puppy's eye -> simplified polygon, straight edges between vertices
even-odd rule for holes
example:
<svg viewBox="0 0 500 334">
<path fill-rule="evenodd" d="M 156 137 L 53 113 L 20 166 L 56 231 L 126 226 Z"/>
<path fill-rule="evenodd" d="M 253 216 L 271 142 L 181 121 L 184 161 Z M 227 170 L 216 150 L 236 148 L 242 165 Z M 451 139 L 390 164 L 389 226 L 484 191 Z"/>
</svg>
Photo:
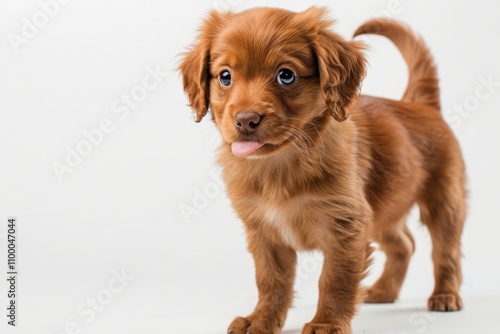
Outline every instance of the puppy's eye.
<svg viewBox="0 0 500 334">
<path fill-rule="evenodd" d="M 294 82 L 295 78 L 295 73 L 292 71 L 288 69 L 283 69 L 279 71 L 277 78 L 278 83 L 282 85 L 289 85 Z"/>
<path fill-rule="evenodd" d="M 224 86 L 230 86 L 232 81 L 231 75 L 229 71 L 225 70 L 226 71 L 221 72 L 219 77 L 220 83 Z"/>
</svg>

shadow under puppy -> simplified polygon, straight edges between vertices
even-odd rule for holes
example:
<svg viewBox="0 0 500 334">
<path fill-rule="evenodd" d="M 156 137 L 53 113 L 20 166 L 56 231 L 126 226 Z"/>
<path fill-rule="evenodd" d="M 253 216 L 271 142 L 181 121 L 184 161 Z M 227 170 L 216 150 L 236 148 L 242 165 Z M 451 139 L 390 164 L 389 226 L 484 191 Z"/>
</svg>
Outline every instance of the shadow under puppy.
<svg viewBox="0 0 500 334">
<path fill-rule="evenodd" d="M 326 18 L 326 9 L 314 8 L 298 13 L 270 8 L 258 8 L 236 13 L 211 12 L 202 26 L 197 40 L 185 54 L 180 66 L 185 90 L 198 123 L 209 111 L 223 138 L 218 161 L 223 167 L 227 191 L 235 210 L 245 225 L 249 250 L 254 257 L 259 298 L 256 308 L 249 316 L 236 318 L 227 333 L 240 334 L 280 333 L 292 302 L 297 250 L 321 250 L 325 257 L 319 284 L 319 298 L 316 315 L 303 329 L 302 334 L 351 333 L 351 320 L 361 295 L 366 302 L 392 302 L 397 299 L 414 247 L 414 242 L 404 220 L 413 205 L 418 203 L 422 221 L 429 229 L 433 244 L 432 256 L 435 269 L 435 289 L 428 303 L 429 310 L 454 311 L 462 309 L 459 287 L 461 283 L 460 242 L 466 211 L 465 168 L 458 143 L 440 113 L 439 90 L 435 66 L 426 45 L 404 25 L 390 20 L 372 20 L 360 27 L 354 35 L 372 33 L 387 36 L 399 47 L 409 67 L 409 84 L 401 101 L 357 95 L 366 69 L 361 43 L 345 40 L 330 30 L 332 22 Z M 384 271 L 375 285 L 362 294 L 360 283 L 369 264 L 370 241 L 377 242 L 388 257 Z"/>
</svg>

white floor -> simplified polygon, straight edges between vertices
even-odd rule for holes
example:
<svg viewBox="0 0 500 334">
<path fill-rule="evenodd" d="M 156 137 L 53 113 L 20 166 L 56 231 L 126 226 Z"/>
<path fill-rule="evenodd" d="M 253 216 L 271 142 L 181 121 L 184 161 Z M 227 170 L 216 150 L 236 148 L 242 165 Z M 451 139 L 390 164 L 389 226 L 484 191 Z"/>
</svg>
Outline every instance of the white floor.
<svg viewBox="0 0 500 334">
<path fill-rule="evenodd" d="M 134 309 L 120 307 L 124 306 L 133 306 L 127 303 L 123 304 L 118 302 L 97 315 L 95 320 L 87 324 L 82 317 L 76 317 L 72 309 L 66 309 L 62 306 L 46 307 L 31 305 L 26 309 L 25 316 L 19 318 L 19 326 L 15 328 L 0 325 L 0 332 L 7 334 L 13 333 L 28 334 L 32 333 L 49 334 L 102 334 L 106 333 L 133 334 L 143 333 L 156 334 L 224 334 L 232 316 L 231 311 L 220 312 L 216 303 L 210 308 L 205 305 L 196 305 L 179 303 L 176 309 L 182 309 L 182 316 L 175 316 L 176 310 L 166 306 L 166 300 L 160 302 L 136 304 Z M 498 324 L 500 296 L 496 297 L 464 298 L 465 308 L 462 312 L 447 313 L 429 312 L 425 309 L 425 300 L 401 301 L 394 304 L 376 305 L 362 305 L 358 314 L 353 321 L 353 334 L 496 334 L 500 333 Z M 291 309 L 282 334 L 300 334 L 304 324 L 313 318 L 316 306 L 304 304 Z M 76 330 L 71 330 L 72 322 L 78 325 Z M 33 306 L 34 310 L 27 310 Z"/>
<path fill-rule="evenodd" d="M 463 311 L 450 313 L 428 312 L 425 307 L 426 300 L 410 301 L 401 301 L 394 304 L 376 305 L 362 305 L 358 314 L 353 321 L 353 334 L 496 334 L 500 333 L 497 319 L 500 309 L 500 297 L 486 297 L 484 298 L 464 298 L 465 307 Z M 136 334 L 142 332 L 152 333 L 185 334 L 225 334 L 228 323 L 219 319 L 193 319 L 187 322 L 176 318 L 172 324 L 172 319 L 165 324 L 159 319 L 169 315 L 156 314 L 135 327 L 120 328 L 119 326 L 107 326 L 111 323 L 103 323 L 99 326 L 94 327 L 89 333 L 105 333 Z M 301 334 L 301 330 L 304 324 L 312 319 L 315 311 L 315 305 L 296 307 L 291 309 L 282 334 Z M 213 330 L 215 322 L 219 325 L 221 329 Z"/>
</svg>

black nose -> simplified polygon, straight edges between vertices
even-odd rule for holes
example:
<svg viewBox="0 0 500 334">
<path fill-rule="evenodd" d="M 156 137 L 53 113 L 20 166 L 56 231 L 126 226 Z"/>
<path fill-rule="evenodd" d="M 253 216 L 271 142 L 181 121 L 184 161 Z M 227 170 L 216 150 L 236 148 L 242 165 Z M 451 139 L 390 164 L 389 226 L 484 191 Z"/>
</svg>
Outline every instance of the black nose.
<svg viewBox="0 0 500 334">
<path fill-rule="evenodd" d="M 255 132 L 261 120 L 261 116 L 258 113 L 250 111 L 244 111 L 237 113 L 235 117 L 235 124 L 239 131 L 240 131 L 247 134 Z"/>
</svg>

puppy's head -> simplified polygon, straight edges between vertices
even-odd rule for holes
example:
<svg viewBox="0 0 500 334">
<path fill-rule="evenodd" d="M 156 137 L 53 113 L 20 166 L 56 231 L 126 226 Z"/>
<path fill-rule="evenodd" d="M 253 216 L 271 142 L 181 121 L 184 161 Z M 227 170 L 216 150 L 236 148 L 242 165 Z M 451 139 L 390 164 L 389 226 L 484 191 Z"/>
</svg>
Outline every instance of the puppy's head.
<svg viewBox="0 0 500 334">
<path fill-rule="evenodd" d="M 308 127 L 332 116 L 341 123 L 347 118 L 350 104 L 356 99 L 360 83 L 364 74 L 365 62 L 358 43 L 346 41 L 329 30 L 332 22 L 325 18 L 326 9 L 311 8 L 305 12 L 295 13 L 284 10 L 267 8 L 258 8 L 238 13 L 226 13 L 212 12 L 203 24 L 197 41 L 185 55 L 180 67 L 185 90 L 198 123 L 211 110 L 214 121 L 219 128 L 226 143 L 230 144 L 234 155 L 239 156 L 259 157 L 271 154 L 307 135 Z"/>
</svg>

